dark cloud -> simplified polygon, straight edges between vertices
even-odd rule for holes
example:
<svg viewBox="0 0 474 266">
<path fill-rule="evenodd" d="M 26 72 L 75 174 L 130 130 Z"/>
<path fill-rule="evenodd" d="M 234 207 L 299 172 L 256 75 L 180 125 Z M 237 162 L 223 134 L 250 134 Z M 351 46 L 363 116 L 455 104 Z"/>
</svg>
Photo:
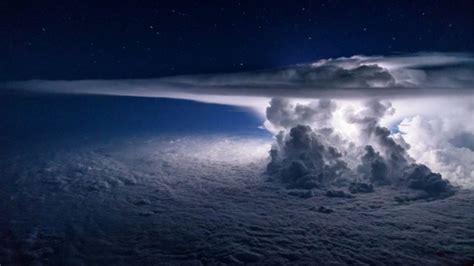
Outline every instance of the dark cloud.
<svg viewBox="0 0 474 266">
<path fill-rule="evenodd" d="M 334 210 L 330 208 L 323 206 L 321 206 L 316 210 L 321 213 L 330 214 L 330 213 L 334 212 Z"/>
<path fill-rule="evenodd" d="M 357 168 L 357 173 L 361 175 L 364 178 L 368 180 L 373 183 L 380 184 L 387 184 L 391 181 L 388 180 L 389 172 L 388 166 L 385 162 L 380 153 L 375 151 L 372 146 L 368 145 L 365 148 L 366 152 L 361 158 L 361 164 Z"/>
<path fill-rule="evenodd" d="M 316 88 L 330 87 L 345 88 L 386 87 L 395 85 L 395 80 L 387 70 L 375 64 L 369 65 L 362 65 L 352 68 L 344 68 L 341 66 L 330 64 L 312 65 L 314 64 L 302 64 L 283 68 L 243 73 L 217 75 L 203 75 L 180 80 L 173 78 L 166 79 L 171 82 L 176 81 L 181 81 L 185 84 L 192 86 L 197 83 L 206 86 L 229 87 L 236 87 L 240 86 L 257 88 L 261 86 L 302 86 L 310 86 Z"/>
<path fill-rule="evenodd" d="M 451 186 L 448 181 L 442 179 L 440 174 L 433 173 L 426 165 L 416 164 L 414 159 L 407 154 L 406 148 L 397 143 L 391 136 L 390 132 L 387 128 L 379 126 L 378 122 L 385 114 L 389 108 L 389 104 L 384 105 L 376 101 L 370 101 L 365 110 L 368 115 L 358 120 L 351 120 L 351 122 L 360 123 L 364 125 L 365 134 L 370 134 L 373 141 L 382 153 L 376 152 L 372 146 L 368 145 L 365 148 L 365 153 L 361 158 L 361 163 L 356 170 L 373 183 L 379 185 L 393 184 L 398 185 L 404 185 L 408 184 L 408 187 L 425 191 L 431 196 L 438 196 L 451 193 L 453 191 Z"/>
<path fill-rule="evenodd" d="M 353 198 L 353 196 L 341 190 L 327 190 L 325 195 L 328 197 L 335 198 Z"/>
<path fill-rule="evenodd" d="M 422 190 L 426 192 L 431 196 L 439 197 L 440 196 L 447 196 L 453 194 L 454 190 L 451 186 L 447 180 L 443 180 L 440 174 L 432 172 L 427 166 L 420 164 L 412 164 L 407 167 L 404 173 L 404 179 L 407 183 L 409 188 L 417 189 Z"/>
<path fill-rule="evenodd" d="M 309 126 L 298 125 L 290 129 L 289 133 L 281 132 L 277 137 L 277 141 L 270 152 L 271 156 L 271 161 L 266 170 L 272 175 L 276 176 L 290 187 L 301 188 L 307 188 L 324 187 L 334 182 L 337 178 L 342 176 L 348 169 L 346 163 L 339 158 L 343 155 L 334 147 L 323 143 L 323 136 L 312 130 Z"/>
<path fill-rule="evenodd" d="M 352 182 L 349 186 L 349 191 L 354 194 L 359 193 L 369 193 L 374 192 L 374 187 L 371 183 L 367 183 L 356 181 L 357 182 Z"/>
</svg>

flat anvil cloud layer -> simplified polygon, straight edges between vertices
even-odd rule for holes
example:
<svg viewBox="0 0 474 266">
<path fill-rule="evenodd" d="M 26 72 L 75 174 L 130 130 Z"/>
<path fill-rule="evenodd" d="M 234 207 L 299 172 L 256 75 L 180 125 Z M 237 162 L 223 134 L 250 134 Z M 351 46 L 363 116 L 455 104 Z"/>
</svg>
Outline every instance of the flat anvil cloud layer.
<svg viewBox="0 0 474 266">
<path fill-rule="evenodd" d="M 309 64 L 303 64 L 267 70 L 234 73 L 178 76 L 154 79 L 118 80 L 86 80 L 58 81 L 36 80 L 4 83 L 1 87 L 9 89 L 19 89 L 50 92 L 155 97 L 181 98 L 214 102 L 219 102 L 219 99 L 207 99 L 202 95 L 280 97 L 309 97 L 313 98 L 326 97 L 336 98 L 398 96 L 472 94 L 474 77 L 474 58 L 472 54 L 452 53 L 420 53 L 396 56 L 356 56 L 322 60 Z"/>
</svg>

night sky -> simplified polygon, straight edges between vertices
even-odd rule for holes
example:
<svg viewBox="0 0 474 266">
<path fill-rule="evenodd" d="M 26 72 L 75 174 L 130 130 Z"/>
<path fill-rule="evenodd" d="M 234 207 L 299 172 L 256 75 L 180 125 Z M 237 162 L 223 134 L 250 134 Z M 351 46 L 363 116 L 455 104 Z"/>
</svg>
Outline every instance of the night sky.
<svg viewBox="0 0 474 266">
<path fill-rule="evenodd" d="M 21 1 L 7 0 L 0 2 L 0 80 L 42 79 L 78 79 L 147 78 L 182 74 L 226 72 L 267 68 L 312 61 L 323 58 L 345 56 L 356 54 L 381 55 L 421 51 L 474 52 L 473 23 L 474 1 L 236 1 Z"/>
<path fill-rule="evenodd" d="M 206 1 L 114 0 L 0 0 L 0 265 L 474 265 L 474 69 L 474 0 L 329 0 L 313 1 L 291 0 Z"/>
</svg>

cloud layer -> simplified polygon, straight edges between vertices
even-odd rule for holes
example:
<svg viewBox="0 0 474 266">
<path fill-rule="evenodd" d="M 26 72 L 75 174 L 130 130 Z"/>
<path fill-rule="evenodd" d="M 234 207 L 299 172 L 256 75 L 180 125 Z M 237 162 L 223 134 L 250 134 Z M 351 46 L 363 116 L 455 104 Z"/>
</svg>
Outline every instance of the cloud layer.
<svg viewBox="0 0 474 266">
<path fill-rule="evenodd" d="M 447 264 L 461 265 L 473 260 L 474 218 L 474 192 L 462 191 L 444 200 L 399 202 L 393 199 L 411 196 L 415 192 L 391 187 L 376 187 L 374 192 L 363 195 L 337 191 L 306 193 L 293 189 L 289 190 L 273 182 L 267 182 L 263 172 L 269 141 L 207 134 L 202 136 L 162 137 L 131 137 L 111 139 L 98 143 L 75 138 L 65 146 L 59 145 L 54 141 L 43 144 L 46 149 L 28 149 L 15 152 L 0 159 L 1 183 L 0 203 L 4 203 L 0 217 L 0 262 L 5 265 L 30 264 L 86 265 L 105 264 L 115 265 L 118 261 L 130 264 L 175 265 L 239 265 L 243 264 L 284 265 L 408 264 L 429 265 Z M 351 187 L 354 192 L 369 191 L 361 184 Z"/>
<path fill-rule="evenodd" d="M 385 56 L 354 56 L 320 60 L 316 62 L 260 71 L 233 73 L 179 76 L 141 80 L 83 80 L 61 81 L 36 80 L 11 82 L 0 84 L 0 90 L 24 90 L 38 92 L 174 98 L 249 107 L 253 108 L 266 120 L 263 127 L 276 134 L 283 129 L 289 134 L 297 125 L 309 125 L 316 135 L 331 139 L 330 146 L 340 147 L 338 141 L 357 141 L 362 152 L 371 153 L 370 147 L 364 150 L 366 144 L 372 145 L 375 158 L 368 160 L 374 164 L 378 153 L 384 158 L 383 148 L 380 143 L 368 144 L 378 133 L 380 140 L 397 139 L 403 144 L 403 158 L 414 158 L 455 183 L 467 186 L 474 187 L 473 137 L 474 129 L 468 121 L 473 119 L 474 104 L 474 55 L 464 53 L 416 53 L 412 54 Z M 336 139 L 325 131 L 327 128 L 337 129 L 342 136 Z M 390 99 L 393 107 L 382 101 L 367 101 L 371 99 Z M 357 157 L 359 162 L 362 155 L 349 153 L 344 158 Z M 349 159 L 350 169 L 356 169 L 358 165 Z M 294 134 L 299 133 L 303 134 L 304 128 L 297 128 Z M 394 105 L 398 111 L 393 115 Z M 312 99 L 323 99 L 318 101 L 311 102 Z M 333 101 L 324 99 L 335 99 L 338 104 Z M 270 100 L 270 107 L 266 109 Z"/>
<path fill-rule="evenodd" d="M 11 89 L 23 89 L 37 91 L 64 93 L 73 93 L 159 97 L 181 98 L 206 101 L 226 101 L 221 98 L 207 98 L 202 95 L 272 97 L 310 97 L 314 98 L 325 97 L 336 98 L 382 96 L 449 95 L 463 93 L 472 94 L 474 77 L 474 58 L 471 54 L 451 53 L 419 53 L 406 55 L 390 56 L 357 56 L 320 60 L 314 63 L 302 64 L 267 70 L 235 73 L 179 76 L 156 79 L 136 80 L 93 80 L 55 81 L 37 80 L 5 83 L 1 86 Z"/>
</svg>

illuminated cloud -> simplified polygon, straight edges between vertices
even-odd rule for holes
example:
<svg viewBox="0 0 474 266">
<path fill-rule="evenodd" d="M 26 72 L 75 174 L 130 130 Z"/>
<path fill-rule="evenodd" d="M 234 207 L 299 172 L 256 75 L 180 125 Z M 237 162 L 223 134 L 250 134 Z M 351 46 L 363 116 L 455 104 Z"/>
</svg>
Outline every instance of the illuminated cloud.
<svg viewBox="0 0 474 266">
<path fill-rule="evenodd" d="M 466 121 L 472 116 L 474 95 L 474 55 L 461 53 L 417 53 L 403 55 L 381 56 L 354 56 L 320 60 L 316 62 L 266 70 L 234 73 L 178 76 L 155 79 L 115 80 L 78 80 L 64 81 L 36 80 L 8 82 L 0 85 L 0 90 L 9 91 L 23 90 L 37 92 L 71 94 L 86 94 L 176 98 L 254 108 L 264 121 L 264 128 L 276 134 L 282 129 L 289 130 L 301 124 L 309 126 L 316 131 L 326 128 L 338 129 L 340 138 L 330 138 L 327 147 L 353 144 L 361 147 L 359 155 L 349 151 L 346 157 L 349 168 L 355 169 L 364 151 L 363 147 L 368 144 L 385 157 L 381 143 L 369 143 L 375 131 L 380 133 L 381 139 L 395 139 L 406 144 L 403 156 L 425 164 L 456 184 L 474 187 L 474 172 L 472 160 L 474 153 L 470 147 L 474 130 Z M 429 120 L 445 125 L 439 128 L 424 126 Z M 366 102 L 371 99 L 379 99 L 384 101 L 369 101 L 369 107 Z M 344 150 L 352 151 L 345 146 Z M 335 143 L 342 140 L 346 142 Z"/>
<path fill-rule="evenodd" d="M 309 189 L 316 188 L 328 188 L 335 184 L 354 183 L 371 185 L 389 185 L 407 187 L 424 191 L 429 196 L 435 197 L 449 195 L 454 192 L 448 181 L 442 179 L 440 175 L 431 171 L 427 166 L 418 163 L 406 153 L 409 147 L 402 137 L 394 138 L 388 129 L 380 125 L 380 121 L 385 115 L 389 115 L 395 111 L 390 104 L 374 100 L 366 102 L 363 108 L 359 110 L 347 110 L 346 115 L 347 123 L 356 125 L 358 129 L 358 134 L 345 139 L 342 133 L 343 128 L 331 127 L 332 113 L 336 110 L 336 103 L 326 100 L 321 100 L 304 105 L 292 105 L 289 101 L 282 99 L 273 99 L 267 109 L 267 116 L 268 122 L 281 128 L 270 153 L 271 161 L 267 168 L 268 173 L 285 183 L 291 188 Z"/>
<path fill-rule="evenodd" d="M 394 56 L 355 56 L 321 60 L 314 63 L 302 64 L 274 69 L 246 72 L 233 73 L 178 76 L 155 79 L 115 80 L 83 80 L 61 81 L 35 80 L 5 83 L 2 87 L 44 92 L 92 94 L 176 98 L 239 105 L 251 105 L 228 98 L 228 96 L 263 97 L 284 97 L 297 98 L 302 97 L 319 98 L 324 97 L 337 98 L 360 97 L 391 97 L 466 94 L 472 94 L 474 78 L 474 58 L 471 54 L 453 53 L 420 53 Z"/>
</svg>

